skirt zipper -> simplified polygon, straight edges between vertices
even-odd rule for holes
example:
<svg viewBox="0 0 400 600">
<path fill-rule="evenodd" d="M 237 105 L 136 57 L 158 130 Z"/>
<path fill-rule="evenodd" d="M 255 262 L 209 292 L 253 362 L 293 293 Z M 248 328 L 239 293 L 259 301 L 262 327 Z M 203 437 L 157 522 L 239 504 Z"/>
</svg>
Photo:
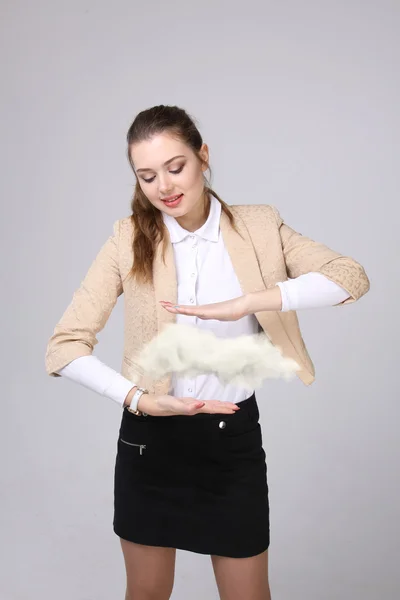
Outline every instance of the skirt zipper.
<svg viewBox="0 0 400 600">
<path fill-rule="evenodd" d="M 134 446 L 139 447 L 140 451 L 140 455 L 144 454 L 143 453 L 143 449 L 146 449 L 146 445 L 132 443 L 128 442 L 121 438 L 120 439 L 121 442 L 131 446 Z"/>
</svg>

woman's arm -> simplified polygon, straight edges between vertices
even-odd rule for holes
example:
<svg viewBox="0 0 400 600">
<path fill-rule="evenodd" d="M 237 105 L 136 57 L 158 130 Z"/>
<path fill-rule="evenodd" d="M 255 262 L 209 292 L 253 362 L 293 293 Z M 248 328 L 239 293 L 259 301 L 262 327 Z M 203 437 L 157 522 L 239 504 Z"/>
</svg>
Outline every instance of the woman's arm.
<svg viewBox="0 0 400 600">
<path fill-rule="evenodd" d="M 349 298 L 348 292 L 332 281 L 328 279 L 320 273 L 316 272 L 312 272 L 300 276 L 295 279 L 290 279 L 276 284 L 280 291 L 280 297 L 275 287 L 248 295 L 248 314 L 264 310 L 279 310 L 283 312 L 294 311 L 305 309 L 326 307 L 340 304 Z"/>
<path fill-rule="evenodd" d="M 91 355 L 94 347 L 98 341 L 96 336 L 104 327 L 117 301 L 123 290 L 119 267 L 119 221 L 115 221 L 114 226 L 114 231 L 102 247 L 89 269 L 79 288 L 75 292 L 71 302 L 57 324 L 47 346 L 45 361 L 47 373 L 52 376 L 59 376 L 57 371 L 78 357 Z"/>
<path fill-rule="evenodd" d="M 178 398 L 168 395 L 143 394 L 138 402 L 131 404 L 136 387 L 128 380 L 93 356 L 84 356 L 76 359 L 61 369 L 58 373 L 67 377 L 88 388 L 114 400 L 123 407 L 128 406 L 134 410 L 138 409 L 148 414 L 156 416 L 170 416 L 179 414 L 188 415 L 194 415 L 202 412 L 206 413 L 231 414 L 240 408 L 234 403 L 218 400 L 201 401 L 191 397 L 185 398 Z"/>
<path fill-rule="evenodd" d="M 128 397 L 131 398 L 133 394 L 128 393 L 138 386 L 101 361 L 94 355 L 89 356 L 82 356 L 72 361 L 64 367 L 58 370 L 58 374 L 67 378 L 97 393 L 114 401 L 122 407 L 128 404 Z M 136 406 L 132 406 L 133 410 L 136 410 Z"/>
<path fill-rule="evenodd" d="M 275 218 L 278 224 L 284 258 L 289 278 L 294 279 L 309 272 L 318 272 L 341 287 L 348 293 L 348 297 L 341 304 L 346 304 L 354 302 L 367 293 L 370 287 L 370 283 L 364 269 L 358 262 L 351 258 L 340 254 L 332 250 L 323 244 L 315 241 L 297 232 L 284 223 L 277 209 L 273 208 Z"/>
<path fill-rule="evenodd" d="M 337 284 L 330 280 L 320 273 L 312 272 L 300 276 L 295 279 L 290 279 L 284 282 L 278 282 L 277 285 L 280 289 L 282 298 L 282 312 L 295 311 L 310 308 L 317 308 L 337 305 L 343 302 L 349 298 L 349 293 Z"/>
<path fill-rule="evenodd" d="M 162 303 L 163 307 L 170 312 L 196 316 L 202 319 L 214 319 L 230 321 L 235 321 L 247 315 L 265 311 L 279 311 L 286 312 L 292 310 L 330 306 L 341 303 L 349 297 L 348 292 L 319 273 L 307 273 L 295 279 L 277 283 L 275 287 L 256 292 L 223 302 L 199 306 L 174 306 L 166 301 Z"/>
</svg>

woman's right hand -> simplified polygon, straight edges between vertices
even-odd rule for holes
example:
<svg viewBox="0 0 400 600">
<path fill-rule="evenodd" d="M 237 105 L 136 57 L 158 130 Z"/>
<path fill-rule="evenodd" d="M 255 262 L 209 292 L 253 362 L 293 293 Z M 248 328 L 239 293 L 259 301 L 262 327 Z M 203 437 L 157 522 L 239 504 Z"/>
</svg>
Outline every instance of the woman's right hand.
<svg viewBox="0 0 400 600">
<path fill-rule="evenodd" d="M 234 403 L 216 400 L 204 401 L 197 400 L 189 397 L 176 397 L 169 395 L 142 394 L 140 398 L 137 406 L 139 410 L 152 416 L 162 416 L 187 415 L 189 416 L 201 413 L 218 414 L 232 414 L 241 409 Z"/>
</svg>

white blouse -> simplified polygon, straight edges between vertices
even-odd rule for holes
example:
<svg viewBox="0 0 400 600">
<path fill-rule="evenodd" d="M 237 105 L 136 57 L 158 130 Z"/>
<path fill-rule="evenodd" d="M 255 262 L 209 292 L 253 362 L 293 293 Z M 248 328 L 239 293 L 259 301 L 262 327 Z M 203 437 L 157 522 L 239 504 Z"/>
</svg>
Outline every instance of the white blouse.
<svg viewBox="0 0 400 600">
<path fill-rule="evenodd" d="M 163 213 L 164 223 L 168 229 L 173 247 L 177 278 L 177 304 L 186 305 L 200 305 L 218 302 L 241 296 L 242 292 L 223 240 L 219 227 L 221 208 L 220 202 L 212 196 L 209 217 L 201 228 L 194 232 L 190 232 L 182 228 L 175 218 Z M 348 292 L 321 274 L 312 272 L 302 275 L 294 279 L 277 283 L 280 289 L 282 298 L 282 311 L 331 306 L 342 302 L 349 297 Z M 135 384 L 113 369 L 103 363 L 94 355 L 77 358 L 58 371 L 58 373 L 116 402 L 122 407 L 128 393 Z M 173 373 L 169 393 L 177 397 L 191 397 L 202 400 L 223 400 L 237 403 L 251 396 L 254 390 L 223 383 L 213 374 L 203 374 L 193 378 L 177 377 Z M 254 334 L 259 331 L 259 324 L 254 315 L 245 316 L 237 321 L 202 320 L 196 317 L 176 314 L 177 323 L 190 324 L 199 328 L 213 331 L 215 335 L 222 337 L 235 337 Z"/>
</svg>

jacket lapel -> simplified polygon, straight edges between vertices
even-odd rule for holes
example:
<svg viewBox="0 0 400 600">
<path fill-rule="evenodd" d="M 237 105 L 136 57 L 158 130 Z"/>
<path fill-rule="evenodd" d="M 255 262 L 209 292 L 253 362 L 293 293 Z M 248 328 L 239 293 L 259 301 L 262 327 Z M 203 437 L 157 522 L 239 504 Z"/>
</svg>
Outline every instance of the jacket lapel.
<svg viewBox="0 0 400 600">
<path fill-rule="evenodd" d="M 244 294 L 265 290 L 267 287 L 262 277 L 258 261 L 248 229 L 242 219 L 237 215 L 235 215 L 235 221 L 240 235 L 231 227 L 229 219 L 223 211 L 221 212 L 220 227 L 226 249 L 230 257 L 233 267 L 238 278 L 241 289 Z M 272 342 L 281 334 L 282 329 L 278 313 L 274 311 L 262 311 L 254 314 L 260 325 Z"/>
<path fill-rule="evenodd" d="M 165 265 L 162 256 L 162 250 L 163 244 L 159 243 L 156 249 L 156 254 L 153 266 L 153 281 L 156 307 L 157 327 L 158 332 L 161 332 L 165 325 L 176 322 L 176 315 L 162 308 L 159 300 L 164 300 L 177 303 L 177 280 L 173 248 L 167 227 L 165 233 L 167 237 L 167 245 L 165 255 Z"/>
<path fill-rule="evenodd" d="M 162 308 L 159 300 L 166 300 L 177 304 L 177 280 L 173 248 L 167 227 L 165 233 L 167 237 L 165 256 L 165 264 L 162 256 L 163 242 L 159 243 L 156 249 L 155 259 L 153 263 L 153 280 L 157 326 L 156 334 L 161 332 L 166 325 L 176 322 L 176 315 Z M 171 379 L 171 375 L 166 375 L 160 380 L 154 383 L 153 393 L 158 394 L 164 394 L 169 393 L 170 389 Z"/>
</svg>

